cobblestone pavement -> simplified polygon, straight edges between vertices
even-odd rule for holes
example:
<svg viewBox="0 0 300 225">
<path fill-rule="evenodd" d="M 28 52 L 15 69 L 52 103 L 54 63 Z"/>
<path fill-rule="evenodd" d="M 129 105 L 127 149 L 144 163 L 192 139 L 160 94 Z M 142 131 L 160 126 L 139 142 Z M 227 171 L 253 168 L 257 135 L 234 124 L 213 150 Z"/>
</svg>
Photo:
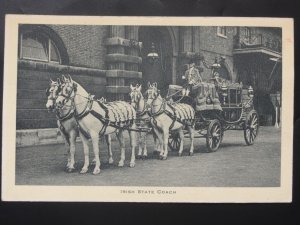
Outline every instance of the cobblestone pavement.
<svg viewBox="0 0 300 225">
<path fill-rule="evenodd" d="M 101 155 L 101 173 L 98 175 L 92 175 L 93 165 L 87 174 L 79 174 L 80 169 L 83 165 L 82 143 L 77 143 L 76 154 L 76 171 L 68 174 L 65 170 L 66 158 L 64 145 L 48 145 L 29 147 L 17 148 L 16 153 L 16 185 L 88 185 L 111 186 L 145 186 L 212 187 L 273 187 L 280 186 L 280 130 L 273 127 L 261 127 L 258 137 L 253 146 L 247 146 L 244 141 L 243 135 L 243 131 L 226 131 L 223 141 L 218 151 L 213 153 L 206 153 L 205 139 L 196 139 L 195 144 L 195 152 L 194 156 L 188 156 L 189 138 L 185 139 L 184 152 L 183 157 L 178 157 L 175 152 L 169 152 L 169 156 L 167 160 L 162 161 L 153 156 L 153 141 L 151 136 L 148 137 L 149 147 L 149 158 L 146 160 L 136 160 L 136 165 L 133 169 L 129 167 L 129 147 L 126 156 L 126 165 L 121 169 L 117 165 L 120 156 L 117 142 L 113 141 L 113 152 L 115 161 L 113 165 L 108 165 L 107 160 L 107 153 L 105 145 L 101 141 L 100 157 Z M 92 148 L 90 146 L 90 158 L 93 158 Z"/>
</svg>

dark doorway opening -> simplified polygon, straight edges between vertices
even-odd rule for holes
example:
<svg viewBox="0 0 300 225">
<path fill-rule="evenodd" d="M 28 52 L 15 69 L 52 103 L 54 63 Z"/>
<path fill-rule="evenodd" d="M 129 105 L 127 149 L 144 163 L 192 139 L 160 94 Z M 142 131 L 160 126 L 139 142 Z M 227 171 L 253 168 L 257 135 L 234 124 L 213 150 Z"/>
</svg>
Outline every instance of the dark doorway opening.
<svg viewBox="0 0 300 225">
<path fill-rule="evenodd" d="M 142 59 L 143 61 L 141 66 L 142 76 L 143 77 L 142 82 L 143 88 L 145 91 L 148 82 L 157 82 L 158 87 L 161 91 L 162 97 L 167 93 L 168 85 L 172 83 L 172 45 L 170 35 L 167 28 L 161 27 L 156 27 L 151 26 L 147 27 L 139 27 L 139 41 L 143 42 L 142 55 Z M 158 54 L 158 59 L 154 61 L 148 58 L 147 57 L 148 53 L 152 51 L 152 46 L 154 43 L 155 50 Z"/>
</svg>

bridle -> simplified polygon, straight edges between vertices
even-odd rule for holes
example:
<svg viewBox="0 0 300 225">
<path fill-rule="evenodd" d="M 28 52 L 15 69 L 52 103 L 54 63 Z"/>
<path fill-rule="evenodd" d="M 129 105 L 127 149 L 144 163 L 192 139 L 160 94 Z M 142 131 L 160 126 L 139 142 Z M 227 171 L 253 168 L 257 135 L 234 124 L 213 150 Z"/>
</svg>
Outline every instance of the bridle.
<svg viewBox="0 0 300 225">
<path fill-rule="evenodd" d="M 51 84 L 50 87 L 49 86 L 46 90 L 46 95 L 48 98 L 48 100 L 53 100 L 54 102 L 57 98 L 57 93 L 59 93 L 61 89 L 60 85 L 56 82 L 55 82 Z M 55 88 L 52 91 L 51 90 L 50 92 L 51 88 Z"/>
<path fill-rule="evenodd" d="M 77 88 L 77 84 L 73 83 L 71 86 L 69 82 L 66 82 L 61 85 L 61 89 L 58 93 L 58 96 L 57 95 L 56 100 L 59 95 L 60 96 L 64 97 L 64 98 L 60 104 L 59 106 L 56 101 L 56 108 L 59 109 L 66 106 L 65 105 L 66 103 L 71 100 L 72 102 L 72 107 L 73 105 L 74 99 L 76 95 Z"/>
<path fill-rule="evenodd" d="M 160 96 L 159 90 L 155 87 L 150 87 L 147 91 L 147 99 L 151 99 L 152 100 L 151 102 L 149 114 L 151 117 L 159 115 L 165 112 L 166 108 L 167 101 L 164 99 L 162 99 L 162 104 L 161 102 L 160 107 L 157 113 L 152 112 L 152 107 L 158 106 L 159 104 L 158 105 L 154 105 L 154 101 Z"/>
<path fill-rule="evenodd" d="M 72 87 L 68 82 L 67 82 L 60 84 L 57 93 L 57 94 L 55 97 L 55 101 L 57 100 L 58 96 L 60 96 L 64 97 L 64 98 L 61 104 L 58 105 L 56 101 L 55 104 L 55 108 L 57 119 L 61 121 L 65 121 L 65 120 L 69 119 L 74 116 L 75 108 L 74 102 L 73 100 L 76 95 L 76 84 L 73 83 Z M 68 110 L 66 114 L 62 116 L 60 113 L 60 110 L 64 108 L 68 108 Z M 68 106 L 66 105 L 68 101 L 70 101 L 71 99 L 71 106 Z M 64 92 L 67 87 L 67 91 L 65 94 Z M 74 94 L 74 95 L 71 94 L 75 93 Z"/>
<path fill-rule="evenodd" d="M 58 96 L 62 96 L 64 98 L 58 107 L 59 108 L 65 107 L 69 107 L 69 109 L 68 114 L 64 117 L 69 117 L 68 115 L 70 114 L 75 115 L 74 116 L 77 121 L 84 117 L 91 112 L 91 109 L 94 101 L 93 99 L 93 95 L 88 94 L 88 97 L 83 96 L 77 93 L 77 84 L 73 82 L 72 83 L 70 86 L 71 82 L 66 81 L 68 82 L 66 82 L 62 84 L 62 88 Z M 87 101 L 85 101 L 75 104 L 74 99 L 76 95 L 82 96 L 83 97 L 87 99 Z M 76 110 L 76 105 L 79 105 L 86 102 L 86 104 L 83 111 L 79 113 Z M 71 106 L 66 106 L 66 102 L 67 104 L 70 100 L 71 102 Z"/>
<path fill-rule="evenodd" d="M 146 113 L 148 112 L 147 103 L 147 102 L 144 98 L 144 105 L 142 110 L 140 111 L 138 111 L 138 103 L 141 99 L 143 96 L 141 92 L 136 89 L 133 89 L 130 94 L 131 100 L 131 106 L 132 104 L 135 110 L 136 110 L 137 116 L 142 116 Z"/>
<path fill-rule="evenodd" d="M 59 83 L 57 82 L 53 82 L 52 80 L 51 86 L 46 89 L 46 93 L 47 99 L 48 101 L 52 101 L 53 103 L 52 110 L 55 110 L 56 109 L 55 105 L 55 101 L 56 101 L 58 95 L 56 95 L 60 92 L 61 88 Z"/>
</svg>

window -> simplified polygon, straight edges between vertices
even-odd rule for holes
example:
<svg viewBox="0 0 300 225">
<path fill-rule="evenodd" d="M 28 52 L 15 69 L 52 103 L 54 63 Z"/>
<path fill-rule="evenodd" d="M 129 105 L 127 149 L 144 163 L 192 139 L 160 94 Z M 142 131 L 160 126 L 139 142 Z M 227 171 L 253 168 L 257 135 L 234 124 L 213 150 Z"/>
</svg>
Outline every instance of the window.
<svg viewBox="0 0 300 225">
<path fill-rule="evenodd" d="M 249 27 L 245 27 L 245 40 L 249 43 L 251 44 L 251 29 Z"/>
<path fill-rule="evenodd" d="M 217 36 L 218 36 L 222 37 L 227 38 L 226 27 L 224 26 L 218 26 L 217 29 Z"/>
<path fill-rule="evenodd" d="M 20 59 L 25 59 L 41 61 L 55 63 L 61 63 L 59 52 L 53 41 L 46 36 L 38 33 L 30 32 L 28 33 L 22 33 L 20 39 Z"/>
</svg>

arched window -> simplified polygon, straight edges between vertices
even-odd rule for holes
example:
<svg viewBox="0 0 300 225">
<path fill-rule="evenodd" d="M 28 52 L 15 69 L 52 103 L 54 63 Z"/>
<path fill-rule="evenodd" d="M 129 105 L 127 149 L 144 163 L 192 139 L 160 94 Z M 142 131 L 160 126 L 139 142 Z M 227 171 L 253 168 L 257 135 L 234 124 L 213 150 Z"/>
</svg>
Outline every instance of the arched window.
<svg viewBox="0 0 300 225">
<path fill-rule="evenodd" d="M 20 40 L 20 48 L 19 55 L 20 59 L 34 60 L 38 61 L 42 61 L 52 63 L 61 63 L 61 58 L 58 50 L 55 44 L 47 35 L 37 32 L 23 32 L 25 33 L 21 33 Z"/>
</svg>

